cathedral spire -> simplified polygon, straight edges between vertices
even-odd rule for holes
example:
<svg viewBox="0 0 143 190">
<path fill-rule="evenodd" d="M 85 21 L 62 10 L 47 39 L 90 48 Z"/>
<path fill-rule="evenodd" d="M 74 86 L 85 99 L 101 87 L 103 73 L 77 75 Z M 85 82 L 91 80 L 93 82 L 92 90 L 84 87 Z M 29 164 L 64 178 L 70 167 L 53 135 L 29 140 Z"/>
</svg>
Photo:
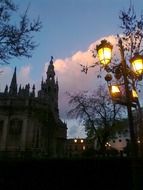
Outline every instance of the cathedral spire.
<svg viewBox="0 0 143 190">
<path fill-rule="evenodd" d="M 6 85 L 4 92 L 4 94 L 8 94 L 8 85 Z"/>
<path fill-rule="evenodd" d="M 15 95 L 13 96 L 17 95 L 17 83 L 16 70 L 16 66 L 14 72 L 14 73 L 12 78 L 9 91 L 10 95 Z"/>
</svg>

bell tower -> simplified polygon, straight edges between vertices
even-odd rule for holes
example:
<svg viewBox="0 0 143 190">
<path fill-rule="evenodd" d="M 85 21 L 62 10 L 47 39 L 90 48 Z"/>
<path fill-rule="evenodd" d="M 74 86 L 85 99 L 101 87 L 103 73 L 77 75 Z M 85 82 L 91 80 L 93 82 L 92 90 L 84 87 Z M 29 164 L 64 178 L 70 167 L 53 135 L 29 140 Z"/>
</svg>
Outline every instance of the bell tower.
<svg viewBox="0 0 143 190">
<path fill-rule="evenodd" d="M 55 78 L 55 73 L 53 61 L 53 56 L 51 56 L 51 59 L 47 70 L 46 75 L 47 76 L 45 81 L 44 82 L 42 78 L 41 86 L 41 90 L 38 92 L 38 96 L 41 98 L 47 99 L 46 100 L 52 109 L 55 113 L 56 114 L 59 116 L 58 101 L 58 93 L 59 91 L 58 82 Z"/>
</svg>

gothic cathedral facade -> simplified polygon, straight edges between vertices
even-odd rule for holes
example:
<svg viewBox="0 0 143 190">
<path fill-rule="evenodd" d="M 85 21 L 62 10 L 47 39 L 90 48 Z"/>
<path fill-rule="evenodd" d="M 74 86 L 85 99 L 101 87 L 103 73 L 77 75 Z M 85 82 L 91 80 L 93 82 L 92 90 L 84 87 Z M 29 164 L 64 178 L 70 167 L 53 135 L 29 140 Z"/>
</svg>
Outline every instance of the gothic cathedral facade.
<svg viewBox="0 0 143 190">
<path fill-rule="evenodd" d="M 67 127 L 65 123 L 59 118 L 58 99 L 58 90 L 59 92 L 58 82 L 55 78 L 55 74 L 53 62 L 53 58 L 52 56 L 47 70 L 47 75 L 46 80 L 41 82 L 41 88 L 38 92 L 36 97 L 35 92 L 35 88 L 34 84 L 31 91 L 29 83 L 23 87 L 17 85 L 16 67 L 9 87 L 6 85 L 4 92 L 0 94 L 0 157 L 23 157 L 28 156 L 36 158 L 40 157 L 51 158 L 59 158 L 64 157 L 65 151 L 65 146 L 67 135 Z"/>
</svg>

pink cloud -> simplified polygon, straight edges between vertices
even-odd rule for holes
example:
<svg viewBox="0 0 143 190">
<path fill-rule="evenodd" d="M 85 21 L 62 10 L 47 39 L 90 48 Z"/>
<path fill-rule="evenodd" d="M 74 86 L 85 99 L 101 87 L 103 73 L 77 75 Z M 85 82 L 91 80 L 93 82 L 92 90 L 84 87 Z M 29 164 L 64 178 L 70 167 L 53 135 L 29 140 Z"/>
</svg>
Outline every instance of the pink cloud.
<svg viewBox="0 0 143 190">
<path fill-rule="evenodd" d="M 97 75 L 101 72 L 99 67 L 95 67 L 89 70 L 87 74 L 81 72 L 82 66 L 81 68 L 80 64 L 90 66 L 98 60 L 94 58 L 93 58 L 91 50 L 93 50 L 96 46 L 98 44 L 104 39 L 104 37 L 99 40 L 93 43 L 88 47 L 86 51 L 79 51 L 68 57 L 64 59 L 56 59 L 54 62 L 55 70 L 57 77 L 58 75 L 59 83 L 59 104 L 60 114 L 62 118 L 67 118 L 67 114 L 68 110 L 69 112 L 68 98 L 65 92 L 69 92 L 72 93 L 84 90 L 92 91 L 96 89 L 99 84 L 103 83 L 103 79 L 97 79 Z M 80 126 L 78 122 L 70 121 L 67 119 L 68 127 L 68 136 L 71 136 L 76 134 L 80 136 L 84 136 L 85 135 L 83 131 L 82 129 L 82 133 L 78 131 L 83 127 L 81 126 Z M 116 40 L 114 36 L 109 36 L 105 38 L 111 43 L 116 45 Z"/>
</svg>

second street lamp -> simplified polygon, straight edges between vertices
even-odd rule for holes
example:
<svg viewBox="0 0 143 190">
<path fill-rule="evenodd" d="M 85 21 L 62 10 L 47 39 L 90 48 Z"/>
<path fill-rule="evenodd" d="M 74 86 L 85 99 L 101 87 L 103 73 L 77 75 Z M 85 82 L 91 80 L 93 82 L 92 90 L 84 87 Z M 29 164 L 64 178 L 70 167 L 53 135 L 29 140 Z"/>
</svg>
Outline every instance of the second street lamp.
<svg viewBox="0 0 143 190">
<path fill-rule="evenodd" d="M 143 56 L 138 54 L 137 54 L 132 58 L 131 57 L 130 61 L 132 65 L 134 72 L 139 76 L 143 74 Z"/>
<path fill-rule="evenodd" d="M 118 43 L 118 45 L 120 53 L 120 57 L 121 59 L 120 64 L 116 65 L 117 66 L 112 68 L 108 66 L 111 61 L 112 53 L 112 47 L 113 47 L 110 43 L 105 40 L 102 40 L 100 45 L 97 45 L 96 48 L 100 63 L 101 63 L 103 68 L 107 71 L 111 71 L 112 73 L 116 74 L 116 80 L 119 81 L 122 76 L 122 82 L 118 82 L 124 86 L 124 101 L 122 101 L 121 97 L 122 95 L 118 86 L 116 85 L 111 85 L 112 76 L 108 73 L 105 79 L 108 83 L 110 80 L 110 93 L 114 101 L 116 98 L 116 103 L 122 104 L 127 106 L 128 118 L 129 127 L 131 143 L 131 153 L 133 157 L 137 156 L 138 152 L 137 141 L 137 137 L 135 133 L 134 123 L 133 119 L 132 106 L 136 105 L 134 104 L 133 104 L 138 98 L 136 91 L 130 83 L 128 78 L 133 76 L 132 66 L 133 67 L 135 72 L 136 72 L 137 77 L 143 73 L 143 57 L 139 55 L 133 57 L 130 61 L 132 65 L 131 69 L 127 64 L 124 54 L 124 49 L 123 47 L 121 38 L 119 38 Z M 132 73 L 132 76 L 129 75 Z"/>
</svg>

